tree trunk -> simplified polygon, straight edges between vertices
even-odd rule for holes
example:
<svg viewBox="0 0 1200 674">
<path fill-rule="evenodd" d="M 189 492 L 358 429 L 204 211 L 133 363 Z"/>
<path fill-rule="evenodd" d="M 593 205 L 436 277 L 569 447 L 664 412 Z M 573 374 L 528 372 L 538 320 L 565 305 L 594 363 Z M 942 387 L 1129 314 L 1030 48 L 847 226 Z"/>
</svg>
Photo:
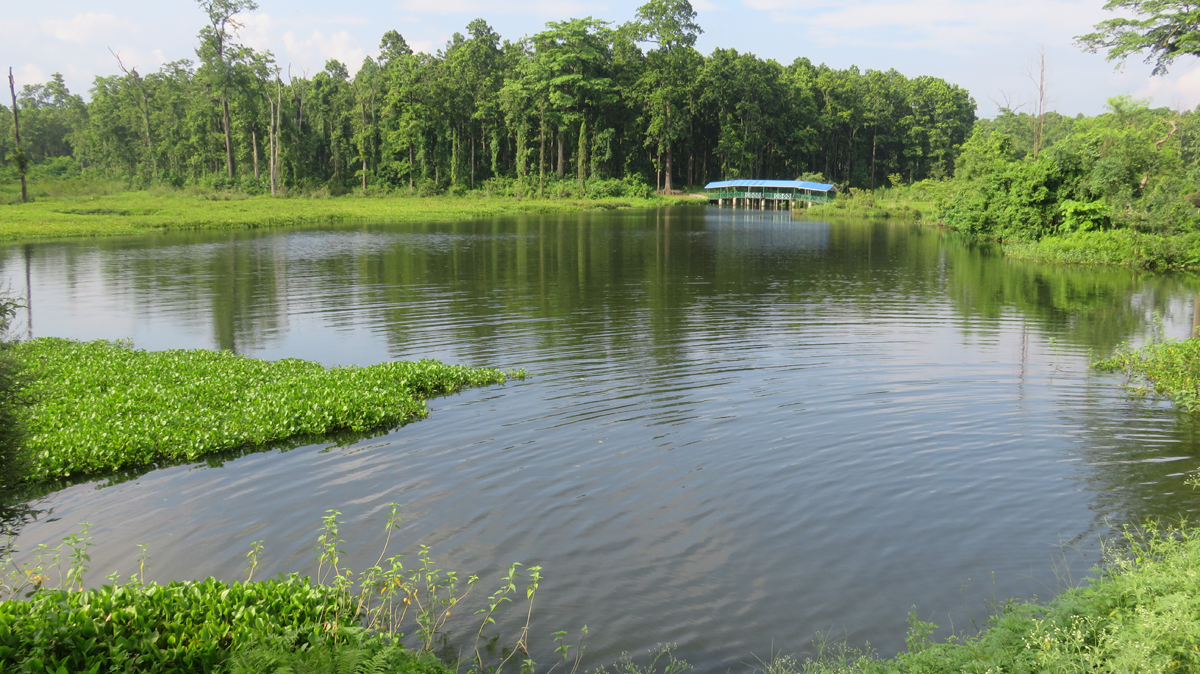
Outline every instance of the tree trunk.
<svg viewBox="0 0 1200 674">
<path fill-rule="evenodd" d="M 564 155 L 564 135 L 561 128 L 556 131 L 558 147 L 556 171 L 557 177 L 560 179 L 564 178 L 565 174 Z"/>
<path fill-rule="evenodd" d="M 14 137 L 18 163 L 17 167 L 20 178 L 21 186 L 21 200 L 23 204 L 27 201 L 27 194 L 25 170 L 25 160 L 22 152 L 19 131 L 19 124 L 17 100 L 15 94 L 15 82 L 11 66 L 9 72 L 9 76 L 10 92 L 12 96 L 13 127 Z"/>
<path fill-rule="evenodd" d="M 279 167 L 280 125 L 281 113 L 281 83 L 277 76 L 277 91 L 274 100 L 268 93 L 269 111 L 269 148 L 268 163 L 270 192 L 273 196 L 277 194 Z"/>
<path fill-rule="evenodd" d="M 670 102 L 666 102 L 666 127 L 668 136 L 666 146 L 665 168 L 664 175 L 664 192 L 669 193 L 672 191 L 672 148 L 670 136 L 671 115 Z"/>
<path fill-rule="evenodd" d="M 666 153 L 664 173 L 664 193 L 670 194 L 673 190 L 672 173 L 672 146 L 669 141 L 666 146 Z"/>
<path fill-rule="evenodd" d="M 1049 101 L 1047 96 L 1048 92 L 1048 84 L 1046 76 L 1046 49 L 1044 43 L 1039 49 L 1038 73 L 1036 79 L 1031 71 L 1029 77 L 1035 83 L 1037 99 L 1035 105 L 1035 116 L 1031 119 L 1033 140 L 1032 156 L 1036 160 L 1043 148 L 1044 142 L 1044 123 Z"/>
<path fill-rule="evenodd" d="M 256 130 L 252 129 L 251 131 L 252 135 L 253 163 L 255 180 L 258 180 L 260 176 Z"/>
<path fill-rule="evenodd" d="M 224 95 L 222 99 L 223 121 L 226 151 L 226 161 L 227 175 L 232 178 L 234 175 L 234 162 L 231 129 L 231 121 L 227 99 Z"/>
<path fill-rule="evenodd" d="M 586 120 L 581 120 L 579 138 L 577 152 L 577 170 L 580 194 L 580 197 L 584 197 L 586 188 L 585 183 L 587 135 Z"/>
<path fill-rule="evenodd" d="M 362 188 L 365 193 L 367 187 L 367 175 L 368 167 L 366 147 L 366 142 L 367 124 L 365 103 L 360 100 L 360 117 L 363 130 L 361 138 L 363 139 L 359 145 L 362 173 Z"/>
<path fill-rule="evenodd" d="M 872 146 L 871 175 L 871 190 L 875 189 L 876 158 L 877 140 L 877 124 L 873 133 Z"/>
<path fill-rule="evenodd" d="M 540 147 L 539 170 L 539 199 L 544 198 L 545 158 L 546 151 L 545 144 L 545 114 L 543 109 L 541 116 L 540 125 Z"/>
<path fill-rule="evenodd" d="M 475 176 L 476 154 L 476 138 L 472 130 L 471 137 L 471 146 L 470 169 L 470 184 L 472 191 L 475 187 Z"/>
<path fill-rule="evenodd" d="M 518 179 L 524 179 L 526 172 L 525 160 L 526 146 L 526 123 L 523 121 L 519 123 L 516 132 L 516 145 L 515 170 Z"/>
<path fill-rule="evenodd" d="M 415 166 L 414 161 L 414 151 L 413 144 L 410 142 L 408 146 L 409 150 L 409 157 L 410 163 L 408 175 L 410 192 L 413 191 L 414 187 L 413 174 Z"/>
<path fill-rule="evenodd" d="M 454 186 L 458 185 L 459 177 L 460 160 L 459 149 L 460 146 L 458 128 L 455 128 L 452 133 L 451 162 L 450 185 Z"/>
</svg>

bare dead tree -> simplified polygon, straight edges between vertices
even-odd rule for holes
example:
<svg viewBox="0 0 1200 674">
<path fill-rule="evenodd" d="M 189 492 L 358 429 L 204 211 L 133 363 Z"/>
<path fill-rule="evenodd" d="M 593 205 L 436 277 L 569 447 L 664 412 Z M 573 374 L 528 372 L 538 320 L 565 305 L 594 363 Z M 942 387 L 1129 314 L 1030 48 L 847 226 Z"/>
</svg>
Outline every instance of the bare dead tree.
<svg viewBox="0 0 1200 674">
<path fill-rule="evenodd" d="M 158 175 L 155 155 L 152 141 L 148 99 L 142 84 L 142 80 L 135 67 L 131 71 L 125 67 L 119 55 L 109 47 L 110 52 L 118 62 L 119 67 L 133 83 L 139 94 L 138 106 L 143 120 L 144 139 L 151 164 L 153 177 L 157 179 Z"/>
<path fill-rule="evenodd" d="M 1051 100 L 1049 96 L 1049 84 L 1046 61 L 1047 53 L 1046 48 L 1043 43 L 1039 48 L 1037 58 L 1028 75 L 1035 88 L 1034 115 L 1031 120 L 1033 140 L 1032 156 L 1035 160 L 1044 146 L 1045 140 L 1045 119 Z"/>
<path fill-rule="evenodd" d="M 269 104 L 269 124 L 268 128 L 269 136 L 268 163 L 270 192 L 273 196 L 277 193 L 279 170 L 280 133 L 282 106 L 282 82 L 276 72 L 276 91 L 273 99 L 269 91 L 266 96 Z"/>
<path fill-rule="evenodd" d="M 9 77 L 10 91 L 12 98 L 12 109 L 14 126 L 13 128 L 15 144 L 14 160 L 20 177 L 21 187 L 21 200 L 24 204 L 27 200 L 26 173 L 27 161 L 21 146 L 19 127 L 18 106 L 15 91 L 15 82 L 11 66 L 9 69 Z"/>
</svg>

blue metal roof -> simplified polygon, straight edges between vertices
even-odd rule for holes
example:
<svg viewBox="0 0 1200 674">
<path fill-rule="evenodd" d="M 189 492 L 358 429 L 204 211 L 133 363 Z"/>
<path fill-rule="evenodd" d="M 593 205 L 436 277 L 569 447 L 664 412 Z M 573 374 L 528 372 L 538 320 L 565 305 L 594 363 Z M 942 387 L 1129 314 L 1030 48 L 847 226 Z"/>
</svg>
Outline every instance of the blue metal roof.
<svg viewBox="0 0 1200 674">
<path fill-rule="evenodd" d="M 832 190 L 835 185 L 802 181 L 741 179 L 743 180 L 716 181 L 708 183 L 704 188 L 709 189 L 732 187 L 759 187 L 782 188 L 793 188 L 825 192 Z"/>
</svg>

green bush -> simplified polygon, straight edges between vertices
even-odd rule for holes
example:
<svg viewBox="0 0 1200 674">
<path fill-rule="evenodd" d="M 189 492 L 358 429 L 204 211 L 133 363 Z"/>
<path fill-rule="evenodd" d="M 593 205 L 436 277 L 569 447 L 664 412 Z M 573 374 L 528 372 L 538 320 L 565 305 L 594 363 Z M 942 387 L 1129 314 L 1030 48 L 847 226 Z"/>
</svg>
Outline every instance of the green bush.
<svg viewBox="0 0 1200 674">
<path fill-rule="evenodd" d="M 1013 242 L 1036 242 L 1044 238 L 1112 228 L 1166 236 L 1195 232 L 1200 225 L 1195 189 L 1195 153 L 1190 150 L 1190 120 L 1165 109 L 1152 109 L 1142 102 L 1119 96 L 1109 100 L 1109 112 L 1091 119 L 1079 118 L 1061 129 L 1063 136 L 1036 154 L 1030 146 L 1023 152 L 1014 151 L 1014 136 L 992 124 L 980 124 L 957 158 L 952 190 L 941 203 L 937 218 L 947 226 L 987 238 Z"/>
<path fill-rule="evenodd" d="M 328 369 L 316 363 L 293 359 L 270 361 L 248 358 L 228 352 L 200 350 L 142 351 L 121 343 L 43 338 L 14 345 L 11 350 L 37 379 L 27 392 L 36 398 L 29 415 L 24 446 L 30 462 L 30 477 L 37 480 L 151 464 L 163 460 L 194 460 L 207 454 L 301 436 L 394 427 L 427 415 L 424 398 L 452 393 L 464 387 L 505 382 L 506 375 L 500 370 L 447 365 L 431 360 Z"/>
</svg>

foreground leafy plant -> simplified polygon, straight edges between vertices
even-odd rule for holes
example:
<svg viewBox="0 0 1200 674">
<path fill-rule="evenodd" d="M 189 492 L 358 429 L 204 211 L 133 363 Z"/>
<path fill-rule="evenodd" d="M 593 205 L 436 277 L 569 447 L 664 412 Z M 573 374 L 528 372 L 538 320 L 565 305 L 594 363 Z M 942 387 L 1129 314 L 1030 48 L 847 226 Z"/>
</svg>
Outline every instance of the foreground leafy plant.
<svg viewBox="0 0 1200 674">
<path fill-rule="evenodd" d="M 0 603 L 0 663 L 30 671 L 44 667 L 52 672 L 63 666 L 68 672 L 99 671 L 209 671 L 227 661 L 230 652 L 269 637 L 290 637 L 293 647 L 322 643 L 332 629 L 353 627 L 353 616 L 330 611 L 337 591 L 294 575 L 267 581 L 225 583 L 212 578 L 201 581 L 175 582 L 164 585 L 131 582 L 82 591 L 65 588 L 37 590 L 25 601 L 10 600 Z"/>
<path fill-rule="evenodd" d="M 0 581 L 0 671 L 137 672 L 398 672 L 404 674 L 451 674 L 446 665 L 433 657 L 435 649 L 446 644 L 445 624 L 478 580 L 474 575 L 460 585 L 457 572 L 443 571 L 423 545 L 414 568 L 405 569 L 401 555 L 386 556 L 392 531 L 399 526 L 398 506 L 392 504 L 386 539 L 376 564 L 358 574 L 342 563 L 339 513 L 332 511 L 323 520 L 317 546 L 317 571 L 313 579 L 294 574 L 265 581 L 251 581 L 264 547 L 256 541 L 248 554 L 247 580 L 229 583 L 213 579 L 163 584 L 145 582 L 147 557 L 143 546 L 136 573 L 120 584 L 115 573 L 104 587 L 85 590 L 84 575 L 90 560 L 87 551 L 91 541 L 86 523 L 54 549 L 40 544 L 28 562 L 20 566 L 5 554 L 6 573 Z M 529 651 L 529 622 L 541 575 L 537 566 L 526 577 L 514 563 L 500 582 L 500 587 L 474 615 L 482 615 L 479 628 L 464 631 L 477 637 L 471 655 L 453 661 L 461 672 L 491 674 L 518 668 L 524 674 L 537 671 Z M 499 636 L 483 637 L 502 605 L 518 595 L 524 578 L 525 622 L 512 646 L 497 649 Z M 545 672 L 570 665 L 564 631 L 553 634 L 559 660 Z M 571 673 L 578 671 L 583 644 L 579 644 Z M 409 625 L 415 626 L 414 638 L 404 639 Z M 488 648 L 480 649 L 479 639 L 486 639 Z"/>
<path fill-rule="evenodd" d="M 316 363 L 294 359 L 266 361 L 220 351 L 178 350 L 155 352 L 133 349 L 129 343 L 42 338 L 14 345 L 13 352 L 36 377 L 25 445 L 30 463 L 30 479 L 43 480 L 171 460 L 194 460 L 211 453 L 308 435 L 321 435 L 342 430 L 363 431 L 397 426 L 428 415 L 425 398 L 452 393 L 463 388 L 504 382 L 507 376 L 523 377 L 525 373 L 447 365 L 431 360 L 328 369 Z"/>
</svg>

